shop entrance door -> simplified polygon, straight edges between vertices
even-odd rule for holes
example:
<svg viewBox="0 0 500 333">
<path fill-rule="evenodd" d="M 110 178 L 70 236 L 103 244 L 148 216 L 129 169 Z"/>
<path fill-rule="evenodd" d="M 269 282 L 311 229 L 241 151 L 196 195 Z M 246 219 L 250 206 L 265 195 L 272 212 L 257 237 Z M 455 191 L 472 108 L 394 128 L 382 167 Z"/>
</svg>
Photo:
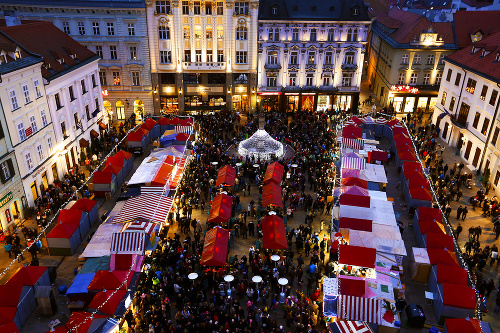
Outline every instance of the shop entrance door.
<svg viewBox="0 0 500 333">
<path fill-rule="evenodd" d="M 34 182 L 32 182 L 30 186 L 34 202 L 35 201 L 37 200 L 39 195 L 38 192 L 38 188 L 35 180 Z"/>
<path fill-rule="evenodd" d="M 463 134 L 461 133 L 460 132 L 457 144 L 457 148 L 460 149 L 461 149 L 461 148 L 463 144 Z"/>
<path fill-rule="evenodd" d="M 67 152 L 65 155 L 65 158 L 67 166 L 67 169 L 68 173 L 71 168 L 70 159 L 69 160 L 69 155 Z"/>
<path fill-rule="evenodd" d="M 473 166 L 477 168 L 477 163 L 478 165 L 479 158 L 481 154 L 481 149 L 478 147 L 477 146 L 474 157 L 473 162 L 472 161 Z"/>
<path fill-rule="evenodd" d="M 469 159 L 470 153 L 472 147 L 472 143 L 470 140 L 467 144 L 467 145 L 464 157 L 467 161 Z"/>
<path fill-rule="evenodd" d="M 55 162 L 52 166 L 52 168 L 53 180 L 59 179 L 58 178 L 57 166 Z"/>
<path fill-rule="evenodd" d="M 442 137 L 446 142 L 446 138 L 448 133 L 449 123 L 445 123 L 443 134 L 442 133 Z"/>
<path fill-rule="evenodd" d="M 14 219 L 18 219 L 20 215 L 19 207 L 18 206 L 17 201 L 15 201 L 11 204 L 11 208 L 12 214 Z"/>
<path fill-rule="evenodd" d="M 46 170 L 44 173 L 43 171 L 42 178 L 42 184 L 44 187 L 44 189 L 47 189 L 48 188 L 48 184 L 47 173 Z"/>
</svg>

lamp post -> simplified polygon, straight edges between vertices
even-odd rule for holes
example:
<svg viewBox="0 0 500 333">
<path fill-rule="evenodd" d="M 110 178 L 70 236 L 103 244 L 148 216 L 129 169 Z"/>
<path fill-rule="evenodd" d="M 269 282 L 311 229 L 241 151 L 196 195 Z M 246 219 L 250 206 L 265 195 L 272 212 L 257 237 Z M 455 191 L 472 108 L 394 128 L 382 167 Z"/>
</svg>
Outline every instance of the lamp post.
<svg viewBox="0 0 500 333">
<path fill-rule="evenodd" d="M 252 277 L 252 281 L 256 284 L 257 294 L 257 301 L 260 300 L 259 289 L 259 283 L 262 282 L 262 277 L 257 275 L 256 275 Z"/>
<path fill-rule="evenodd" d="M 226 275 L 225 277 L 224 275 L 224 282 L 225 280 L 228 284 L 227 287 L 227 291 L 226 295 L 230 297 L 231 297 L 231 288 L 230 281 L 231 283 L 234 279 L 234 276 L 230 275 Z"/>
<path fill-rule="evenodd" d="M 278 282 L 281 286 L 280 301 L 280 303 L 284 303 L 285 301 L 285 299 L 284 286 L 288 284 L 288 279 L 286 278 L 280 278 L 279 280 L 278 278 Z"/>
</svg>

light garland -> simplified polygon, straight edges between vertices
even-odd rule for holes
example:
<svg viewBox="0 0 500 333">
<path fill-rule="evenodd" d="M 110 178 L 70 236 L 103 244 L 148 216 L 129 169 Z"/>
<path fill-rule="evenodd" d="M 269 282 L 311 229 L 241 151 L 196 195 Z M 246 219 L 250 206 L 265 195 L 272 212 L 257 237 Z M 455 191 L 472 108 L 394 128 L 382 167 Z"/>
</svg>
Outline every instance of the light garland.
<svg viewBox="0 0 500 333">
<path fill-rule="evenodd" d="M 469 269 L 468 265 L 463 256 L 462 251 L 460 247 L 453 231 L 453 228 L 446 217 L 447 216 L 443 213 L 444 211 L 438 199 L 437 193 L 435 192 L 433 184 L 431 179 L 427 173 L 423 172 L 424 175 L 428 181 L 430 189 L 433 195 L 434 199 L 438 206 L 442 214 L 442 217 L 450 231 L 453 241 L 454 245 L 458 250 L 457 254 L 463 266 L 466 270 L 471 284 L 474 289 L 476 294 L 477 302 L 475 313 L 476 318 L 480 321 L 482 320 L 481 310 L 479 309 L 480 305 L 480 300 L 481 298 L 479 292 L 476 288 L 474 279 Z M 405 127 L 412 142 L 413 147 L 416 153 L 415 155 L 420 163 L 423 171 L 424 169 L 424 165 L 421 159 L 415 144 L 414 138 L 408 128 L 405 121 L 401 120 L 401 122 Z"/>
</svg>

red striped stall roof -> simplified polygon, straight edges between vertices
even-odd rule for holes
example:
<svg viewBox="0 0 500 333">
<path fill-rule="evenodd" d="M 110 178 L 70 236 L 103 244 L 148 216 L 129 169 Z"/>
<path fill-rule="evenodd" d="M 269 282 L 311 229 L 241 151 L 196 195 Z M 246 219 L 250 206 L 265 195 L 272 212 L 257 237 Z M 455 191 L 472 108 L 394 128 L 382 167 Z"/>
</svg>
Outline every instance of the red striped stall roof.
<svg viewBox="0 0 500 333">
<path fill-rule="evenodd" d="M 173 203 L 173 198 L 158 194 L 146 194 L 128 199 L 124 206 L 122 208 L 119 215 L 115 220 L 117 222 L 124 222 L 138 218 L 142 218 L 159 223 L 164 223 L 166 220 Z"/>
<path fill-rule="evenodd" d="M 342 168 L 353 169 L 361 170 L 361 171 L 366 169 L 366 161 L 364 158 L 360 158 L 348 157 L 343 156 L 342 159 L 341 164 L 342 162 Z"/>
<path fill-rule="evenodd" d="M 111 253 L 130 254 L 143 254 L 145 247 L 145 234 L 141 232 L 123 232 L 121 233 L 113 233 L 112 238 Z"/>
<path fill-rule="evenodd" d="M 362 150 L 364 147 L 364 141 L 360 139 L 355 139 L 342 137 L 342 148 L 348 148 Z"/>
<path fill-rule="evenodd" d="M 366 321 L 367 322 L 381 324 L 381 320 L 379 314 L 382 307 L 380 302 L 383 302 L 375 297 L 371 298 L 357 297 L 356 296 L 340 295 L 338 303 L 338 312 L 339 318 L 346 320 Z"/>
</svg>

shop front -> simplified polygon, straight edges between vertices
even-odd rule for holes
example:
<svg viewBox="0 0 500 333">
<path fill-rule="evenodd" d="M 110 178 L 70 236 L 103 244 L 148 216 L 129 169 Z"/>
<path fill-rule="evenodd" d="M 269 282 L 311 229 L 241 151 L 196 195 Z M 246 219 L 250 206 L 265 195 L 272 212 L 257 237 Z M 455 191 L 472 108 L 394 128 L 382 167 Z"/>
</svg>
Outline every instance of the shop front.
<svg viewBox="0 0 500 333">
<path fill-rule="evenodd" d="M 134 101 L 134 106 L 133 104 L 134 110 L 134 112 L 136 121 L 141 121 L 144 119 L 145 113 L 144 108 L 144 104 L 142 100 L 141 100 L 138 99 Z"/>
<path fill-rule="evenodd" d="M 320 111 L 325 111 L 331 109 L 332 109 L 332 103 L 333 99 L 332 96 L 323 94 L 319 94 L 318 96 L 317 105 L 317 110 Z"/>
<path fill-rule="evenodd" d="M 282 94 L 281 92 L 261 92 L 257 95 L 259 95 L 260 103 L 260 110 L 264 112 L 277 112 L 281 109 L 279 107 L 280 103 L 280 99 Z"/>
<path fill-rule="evenodd" d="M 164 96 L 160 96 L 160 113 L 163 114 L 176 114 L 179 112 L 178 101 L 178 97 L 176 96 L 168 96 L 162 95 Z"/>
<path fill-rule="evenodd" d="M 24 192 L 20 181 L 16 181 L 14 184 L 0 194 L 0 211 L 1 231 L 4 232 L 10 227 L 15 225 L 19 225 L 22 220 L 22 209 L 23 205 L 22 202 L 26 200 L 24 196 Z"/>
<path fill-rule="evenodd" d="M 405 85 L 392 85 L 390 89 L 389 98 L 389 105 L 392 105 L 395 113 L 408 113 L 416 111 L 420 113 L 429 112 L 433 112 L 436 104 L 438 91 L 432 90 L 426 90 L 427 86 L 422 87 Z"/>
<path fill-rule="evenodd" d="M 287 113 L 291 112 L 295 112 L 299 110 L 299 107 L 300 93 L 285 93 L 285 104 L 286 102 L 285 108 Z"/>
</svg>

